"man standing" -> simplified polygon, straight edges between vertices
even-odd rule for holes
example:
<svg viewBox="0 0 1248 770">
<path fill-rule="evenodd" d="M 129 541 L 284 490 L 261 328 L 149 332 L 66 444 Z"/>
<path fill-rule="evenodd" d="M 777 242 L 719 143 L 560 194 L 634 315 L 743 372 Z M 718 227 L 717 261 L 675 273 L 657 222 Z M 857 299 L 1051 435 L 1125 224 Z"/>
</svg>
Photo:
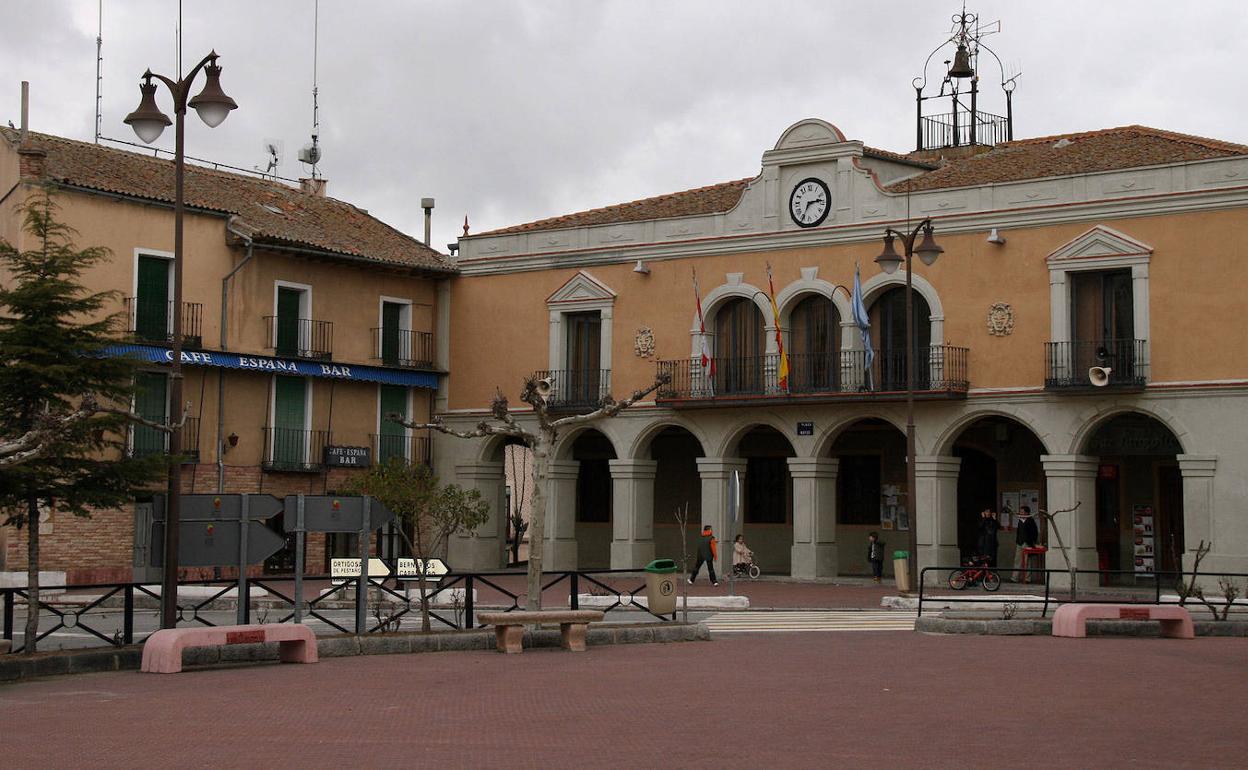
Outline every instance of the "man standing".
<svg viewBox="0 0 1248 770">
<path fill-rule="evenodd" d="M 703 527 L 697 553 L 697 558 L 694 570 L 687 581 L 692 586 L 703 563 L 707 565 L 709 576 L 713 586 L 718 586 L 714 563 L 717 557 L 717 543 L 712 531 L 712 526 L 708 524 Z"/>
<path fill-rule="evenodd" d="M 1016 533 L 1016 549 L 1014 582 L 1021 582 L 1025 565 L 1023 552 L 1024 548 L 1035 548 L 1039 538 L 1038 526 L 1033 516 L 1029 506 L 1025 505 L 1021 507 Z"/>
</svg>

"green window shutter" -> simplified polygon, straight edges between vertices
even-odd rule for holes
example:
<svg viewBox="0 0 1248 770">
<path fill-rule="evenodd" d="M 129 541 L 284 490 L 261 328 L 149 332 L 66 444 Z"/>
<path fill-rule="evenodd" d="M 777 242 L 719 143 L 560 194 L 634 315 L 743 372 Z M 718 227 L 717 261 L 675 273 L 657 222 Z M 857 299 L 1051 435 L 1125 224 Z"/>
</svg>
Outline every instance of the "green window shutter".
<svg viewBox="0 0 1248 770">
<path fill-rule="evenodd" d="M 167 341 L 169 333 L 169 281 L 171 265 L 169 260 L 163 258 L 140 256 L 138 260 L 137 275 L 137 293 L 134 310 L 134 330 L 141 339 L 156 341 Z"/>
<path fill-rule="evenodd" d="M 166 422 L 167 398 L 167 377 L 163 373 L 149 372 L 138 372 L 136 376 L 135 410 L 138 415 L 150 421 L 161 423 Z M 135 425 L 133 431 L 133 454 L 137 457 L 165 452 L 167 448 L 167 434 L 150 427 L 142 425 Z"/>
<path fill-rule="evenodd" d="M 401 321 L 403 305 L 398 303 L 388 303 L 383 303 L 382 314 L 381 355 L 382 362 L 388 365 L 399 365 L 401 357 Z"/>
<path fill-rule="evenodd" d="M 408 418 L 407 404 L 408 392 L 405 386 L 381 385 L 379 394 L 381 421 L 378 442 L 378 463 L 384 463 L 393 457 L 405 458 L 407 454 L 406 447 L 407 442 L 406 430 L 403 426 L 385 419 L 388 414 L 396 413 Z"/>
<path fill-rule="evenodd" d="M 274 421 L 272 431 L 272 461 L 277 466 L 302 466 L 306 461 L 307 450 L 306 415 L 306 382 L 302 377 L 276 376 L 274 387 Z"/>
<path fill-rule="evenodd" d="M 278 355 L 289 356 L 298 356 L 300 331 L 299 326 L 299 315 L 301 294 L 300 290 L 279 287 L 277 299 L 276 338 L 276 351 Z"/>
</svg>

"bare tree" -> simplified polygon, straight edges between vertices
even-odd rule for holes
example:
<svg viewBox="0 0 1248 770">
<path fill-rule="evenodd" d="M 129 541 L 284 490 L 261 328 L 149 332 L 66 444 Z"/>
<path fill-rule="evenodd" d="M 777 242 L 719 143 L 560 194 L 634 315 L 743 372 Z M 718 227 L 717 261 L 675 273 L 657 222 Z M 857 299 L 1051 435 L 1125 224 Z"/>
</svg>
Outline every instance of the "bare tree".
<svg viewBox="0 0 1248 770">
<path fill-rule="evenodd" d="M 439 414 L 428 423 L 416 423 L 395 414 L 387 415 L 388 419 L 412 429 L 429 429 L 460 438 L 471 439 L 493 436 L 511 437 L 523 443 L 533 451 L 531 478 L 533 485 L 531 502 L 532 506 L 529 533 L 530 546 L 527 573 L 527 609 L 534 610 L 541 608 L 541 581 L 544 544 L 545 510 L 544 483 L 554 447 L 561 432 L 574 427 L 613 417 L 670 381 L 670 375 L 661 373 L 654 383 L 642 390 L 637 390 L 622 401 L 617 401 L 609 394 L 603 397 L 597 409 L 588 413 L 552 419 L 545 396 L 540 392 L 538 380 L 531 376 L 526 378 L 519 398 L 531 407 L 537 420 L 536 430 L 530 430 L 520 425 L 510 411 L 508 399 L 498 390 L 490 405 L 493 421 L 482 420 L 474 430 L 460 431 L 446 426 Z"/>
<path fill-rule="evenodd" d="M 681 563 L 682 579 L 678 581 L 678 587 L 680 591 L 682 603 L 682 622 L 688 623 L 688 596 L 686 579 L 689 572 L 688 566 L 687 527 L 689 519 L 689 506 L 687 501 L 684 506 L 675 508 L 674 517 L 680 530 L 681 544 Z"/>
<path fill-rule="evenodd" d="M 1070 601 L 1074 602 L 1076 598 L 1076 567 L 1068 553 L 1055 518 L 1059 514 L 1075 512 L 1080 506 L 1082 501 L 1077 501 L 1072 507 L 1055 511 L 1051 513 L 1039 509 L 1038 514 L 1049 526 L 1057 540 L 1059 549 L 1067 567 L 1070 579 Z"/>
<path fill-rule="evenodd" d="M 1223 604 L 1220 608 L 1210 598 L 1205 595 L 1204 590 L 1197 580 L 1201 563 L 1212 547 L 1202 539 L 1193 554 L 1193 567 L 1190 580 L 1185 580 L 1181 573 L 1178 585 L 1179 604 L 1184 605 L 1192 596 L 1200 601 L 1210 612 L 1215 620 L 1226 621 L 1235 602 L 1241 594 L 1241 590 L 1231 577 L 1223 576 L 1218 579 L 1218 585 L 1222 593 Z"/>
<path fill-rule="evenodd" d="M 37 458 L 45 453 L 63 433 L 71 430 L 79 424 L 99 414 L 111 414 L 118 415 L 133 423 L 143 425 L 165 433 L 170 433 L 175 427 L 179 427 L 186 422 L 186 411 L 181 422 L 176 425 L 150 421 L 128 410 L 99 405 L 93 396 L 89 394 L 82 398 L 77 408 L 67 412 L 44 412 L 35 418 L 35 427 L 18 437 L 11 439 L 0 439 L 0 468 L 15 466 Z"/>
<path fill-rule="evenodd" d="M 520 545 L 524 535 L 528 528 L 528 523 L 524 517 L 524 510 L 528 493 L 529 494 L 531 481 L 524 472 L 530 463 L 529 458 L 520 452 L 513 446 L 507 457 L 510 470 L 509 477 L 512 482 L 512 489 L 509 501 L 508 522 L 514 535 L 511 548 L 512 553 L 511 562 L 518 564 Z M 517 469 L 517 457 L 522 458 L 519 469 Z"/>
</svg>

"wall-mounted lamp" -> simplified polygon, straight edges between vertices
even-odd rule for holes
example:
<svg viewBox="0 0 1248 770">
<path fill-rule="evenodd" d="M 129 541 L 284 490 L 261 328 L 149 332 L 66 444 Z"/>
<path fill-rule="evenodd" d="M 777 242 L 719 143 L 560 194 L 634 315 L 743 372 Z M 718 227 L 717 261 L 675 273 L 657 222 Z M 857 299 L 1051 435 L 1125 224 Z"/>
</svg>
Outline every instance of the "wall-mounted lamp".
<svg viewBox="0 0 1248 770">
<path fill-rule="evenodd" d="M 992 228 L 986 242 L 994 244 L 1001 245 L 1006 244 L 1006 239 L 1002 236 L 1000 234 L 997 228 Z"/>
<path fill-rule="evenodd" d="M 230 448 L 233 448 L 237 447 L 239 441 L 239 437 L 236 433 L 232 433 L 227 437 L 227 441 Z"/>
<path fill-rule="evenodd" d="M 650 269 L 645 265 L 644 260 L 638 259 L 634 268 L 633 267 L 633 272 L 636 273 L 646 275 L 650 274 Z"/>
</svg>

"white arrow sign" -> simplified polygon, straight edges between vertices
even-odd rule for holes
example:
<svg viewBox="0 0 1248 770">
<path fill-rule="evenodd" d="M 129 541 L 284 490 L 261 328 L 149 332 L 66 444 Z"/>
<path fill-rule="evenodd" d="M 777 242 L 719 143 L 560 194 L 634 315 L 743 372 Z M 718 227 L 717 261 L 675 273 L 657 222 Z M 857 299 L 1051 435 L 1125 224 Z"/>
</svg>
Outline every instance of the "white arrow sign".
<svg viewBox="0 0 1248 770">
<path fill-rule="evenodd" d="M 413 580 L 419 577 L 419 570 L 423 570 L 426 580 L 437 581 L 450 572 L 448 567 L 440 558 L 420 559 L 400 558 L 397 564 L 397 576 L 404 580 Z"/>
<path fill-rule="evenodd" d="M 333 558 L 331 562 L 331 577 L 335 579 L 356 578 L 361 575 L 360 558 Z M 387 577 L 391 572 L 382 560 L 375 558 L 369 558 L 369 579 L 379 579 Z"/>
</svg>

